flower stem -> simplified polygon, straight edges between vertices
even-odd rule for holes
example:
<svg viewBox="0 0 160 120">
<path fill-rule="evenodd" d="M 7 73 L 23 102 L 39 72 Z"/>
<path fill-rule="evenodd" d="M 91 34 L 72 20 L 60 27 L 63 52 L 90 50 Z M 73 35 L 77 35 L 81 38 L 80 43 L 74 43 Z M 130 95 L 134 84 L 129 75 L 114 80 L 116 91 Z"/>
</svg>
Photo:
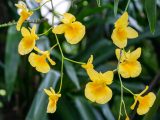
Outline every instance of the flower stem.
<svg viewBox="0 0 160 120">
<path fill-rule="evenodd" d="M 86 63 L 75 61 L 71 59 L 64 57 L 64 59 L 73 63 L 79 64 L 82 65 Z"/>
<path fill-rule="evenodd" d="M 42 36 L 48 33 L 53 27 L 50 27 L 48 30 L 43 33 L 39 34 L 38 35 L 38 36 Z"/>
<path fill-rule="evenodd" d="M 125 10 L 126 12 L 130 3 L 130 0 L 128 0 Z"/>
<path fill-rule="evenodd" d="M 33 12 L 37 10 L 38 10 L 44 5 L 48 2 L 49 2 L 49 0 L 47 1 L 38 7 L 34 9 L 30 10 L 33 11 Z"/>
</svg>

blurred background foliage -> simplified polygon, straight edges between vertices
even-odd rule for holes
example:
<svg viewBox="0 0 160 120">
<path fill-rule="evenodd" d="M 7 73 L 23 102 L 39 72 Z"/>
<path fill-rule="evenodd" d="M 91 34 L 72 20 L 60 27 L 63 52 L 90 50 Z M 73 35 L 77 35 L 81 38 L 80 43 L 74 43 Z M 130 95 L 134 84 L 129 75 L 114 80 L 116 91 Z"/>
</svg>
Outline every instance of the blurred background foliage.
<svg viewBox="0 0 160 120">
<path fill-rule="evenodd" d="M 52 85 L 56 90 L 59 86 L 60 70 L 60 53 L 57 48 L 53 50 L 52 57 L 57 63 L 48 74 L 40 74 L 28 64 L 28 56 L 22 56 L 18 55 L 17 50 L 18 43 L 22 37 L 20 33 L 16 31 L 15 26 L 9 26 L 11 27 L 0 28 L 0 104 L 0 120 L 24 120 L 22 119 L 31 120 L 47 120 L 51 119 L 58 120 L 116 120 L 118 116 L 120 97 L 120 84 L 117 75 L 115 75 L 113 84 L 111 86 L 113 93 L 113 97 L 111 101 L 104 105 L 98 105 L 87 100 L 84 96 L 84 92 L 85 84 L 90 80 L 83 69 L 79 66 L 66 61 L 64 64 L 65 69 L 64 72 L 62 95 L 58 104 L 56 114 L 46 114 L 46 110 L 48 99 L 44 93 L 42 88 L 48 88 Z M 127 49 L 132 48 L 142 47 L 142 55 L 139 61 L 142 63 L 143 71 L 139 77 L 132 79 L 123 79 L 123 83 L 135 93 L 138 93 L 144 89 L 146 85 L 150 85 L 149 91 L 154 91 L 157 95 L 157 99 L 152 109 L 144 116 L 138 116 L 135 111 L 131 111 L 130 107 L 133 102 L 133 96 L 125 92 L 124 97 L 130 119 L 137 120 L 160 120 L 159 108 L 160 104 L 160 90 L 158 91 L 160 84 L 160 12 L 160 0 L 131 0 L 128 9 L 130 25 L 136 29 L 139 33 L 139 37 L 133 40 L 129 40 L 129 44 Z M 115 47 L 111 40 L 111 34 L 114 26 L 114 22 L 125 9 L 128 1 L 126 0 L 96 0 L 73 0 L 69 12 L 75 15 L 78 21 L 81 21 L 86 27 L 86 35 L 82 42 L 77 45 L 71 45 L 66 42 L 63 36 L 59 36 L 60 40 L 65 56 L 74 60 L 86 62 L 92 53 L 94 56 L 94 64 L 97 71 L 103 71 L 116 69 L 117 61 L 114 53 Z M 1 10 L 0 21 L 1 24 L 10 21 L 18 19 L 17 11 L 14 4 L 18 2 L 17 0 L 1 0 L 0 6 Z M 56 42 L 54 36 L 50 31 L 46 36 L 42 36 L 38 42 L 38 47 L 44 50 L 46 50 Z M 49 29 L 50 25 L 46 22 L 43 22 L 39 25 L 37 33 L 41 33 Z M 32 19 L 43 18 L 38 10 Z M 34 1 L 29 0 L 31 8 L 34 8 L 38 6 Z M 101 7 L 97 7 L 97 2 L 100 3 Z M 125 114 L 122 118 L 125 119 Z"/>
</svg>

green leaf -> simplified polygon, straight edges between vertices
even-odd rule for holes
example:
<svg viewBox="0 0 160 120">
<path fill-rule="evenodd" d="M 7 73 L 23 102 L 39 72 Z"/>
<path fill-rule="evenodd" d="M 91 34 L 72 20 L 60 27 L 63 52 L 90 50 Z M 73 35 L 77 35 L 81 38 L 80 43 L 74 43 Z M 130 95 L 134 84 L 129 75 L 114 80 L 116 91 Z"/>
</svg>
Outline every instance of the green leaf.
<svg viewBox="0 0 160 120">
<path fill-rule="evenodd" d="M 77 89 L 80 89 L 79 80 L 77 76 L 76 71 L 72 63 L 71 63 L 67 61 L 64 62 L 65 69 L 68 75 L 71 80 L 75 85 Z"/>
<path fill-rule="evenodd" d="M 77 108 L 79 112 L 81 117 L 83 117 L 80 119 L 85 120 L 103 120 L 102 116 L 101 116 L 100 112 L 97 111 L 91 104 L 86 101 L 87 100 L 81 97 L 77 97 L 75 98 L 75 102 L 76 108 Z"/>
<path fill-rule="evenodd" d="M 120 0 L 114 0 L 114 14 L 116 17 L 118 8 L 119 1 Z"/>
<path fill-rule="evenodd" d="M 64 67 L 66 71 L 66 72 L 70 79 L 76 87 L 78 89 L 80 89 L 79 79 L 78 78 L 74 67 L 73 64 L 65 60 L 64 63 Z M 50 54 L 53 54 L 57 59 L 61 60 L 61 57 L 59 53 L 55 50 L 53 50 L 55 51 Z"/>
<path fill-rule="evenodd" d="M 26 117 L 26 120 L 42 120 L 47 119 L 46 109 L 47 109 L 48 98 L 46 94 L 44 93 L 43 89 L 46 88 L 53 87 L 54 89 L 56 85 L 60 76 L 58 72 L 51 70 L 50 71 L 46 76 L 42 82 L 39 88 L 33 101 L 30 109 Z"/>
<path fill-rule="evenodd" d="M 148 113 L 144 116 L 143 120 L 153 120 L 153 118 L 158 109 L 160 105 L 160 88 L 157 94 L 157 97 L 154 104 L 150 109 Z"/>
<path fill-rule="evenodd" d="M 17 74 L 18 67 L 20 59 L 20 55 L 18 53 L 18 44 L 21 38 L 21 35 L 19 31 L 18 33 L 15 27 L 15 26 L 11 26 L 8 30 L 7 39 L 5 53 L 5 79 L 6 87 L 8 98 L 9 100 L 11 96 L 14 89 L 14 86 Z"/>
<path fill-rule="evenodd" d="M 155 32 L 156 20 L 156 14 L 157 10 L 156 5 L 156 0 L 145 0 L 145 8 L 147 15 L 147 17 L 148 19 L 151 32 L 154 33 Z"/>
<path fill-rule="evenodd" d="M 104 104 L 106 105 L 101 105 L 102 112 L 106 119 L 109 120 L 115 120 L 115 119 L 108 105 L 109 104 Z"/>
</svg>

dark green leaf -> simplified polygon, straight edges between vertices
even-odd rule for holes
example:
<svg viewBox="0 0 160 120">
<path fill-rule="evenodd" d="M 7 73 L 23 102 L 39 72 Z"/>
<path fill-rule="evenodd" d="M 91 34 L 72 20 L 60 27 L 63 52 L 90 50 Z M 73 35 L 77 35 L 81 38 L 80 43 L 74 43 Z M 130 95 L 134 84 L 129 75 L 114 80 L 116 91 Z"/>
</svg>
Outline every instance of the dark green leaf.
<svg viewBox="0 0 160 120">
<path fill-rule="evenodd" d="M 114 14 L 116 17 L 118 8 L 119 1 L 120 0 L 114 0 Z"/>
<path fill-rule="evenodd" d="M 104 104 L 106 105 L 101 105 L 101 107 L 103 114 L 107 120 L 115 120 L 115 119 L 108 105 L 109 104 Z"/>
<path fill-rule="evenodd" d="M 43 89 L 46 88 L 53 87 L 54 89 L 60 76 L 58 72 L 51 70 L 46 76 L 42 82 L 37 92 L 32 104 L 30 109 L 26 117 L 26 120 L 42 120 L 47 119 L 47 113 L 46 115 L 47 105 L 48 101 L 47 96 L 44 92 Z"/>
<path fill-rule="evenodd" d="M 17 73 L 20 57 L 20 55 L 18 53 L 18 44 L 21 38 L 21 35 L 19 31 L 18 33 L 15 27 L 15 26 L 11 26 L 8 30 L 6 47 L 5 54 L 5 78 L 6 86 L 8 97 L 9 100 L 14 89 L 15 80 L 16 80 Z"/>
<path fill-rule="evenodd" d="M 148 19 L 151 32 L 154 33 L 155 32 L 156 18 L 156 14 L 157 10 L 156 5 L 156 0 L 145 0 L 145 8 L 147 15 L 147 17 Z"/>
<path fill-rule="evenodd" d="M 64 64 L 66 71 L 69 77 L 75 85 L 77 89 L 80 89 L 79 81 L 77 76 L 76 71 L 72 63 L 71 63 L 67 61 L 65 61 Z"/>
</svg>

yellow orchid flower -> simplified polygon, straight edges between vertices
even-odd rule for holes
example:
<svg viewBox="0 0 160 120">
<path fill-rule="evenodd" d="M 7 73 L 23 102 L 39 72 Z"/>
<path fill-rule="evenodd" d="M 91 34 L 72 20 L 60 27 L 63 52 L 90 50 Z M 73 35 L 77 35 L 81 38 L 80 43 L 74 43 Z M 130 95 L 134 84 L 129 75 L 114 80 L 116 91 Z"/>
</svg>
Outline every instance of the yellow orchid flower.
<svg viewBox="0 0 160 120">
<path fill-rule="evenodd" d="M 50 90 L 44 89 L 45 93 L 49 96 L 49 101 L 47 109 L 47 113 L 54 113 L 56 111 L 57 105 L 57 103 L 60 96 L 61 98 L 61 94 L 56 94 L 52 87 L 50 87 Z"/>
<path fill-rule="evenodd" d="M 88 75 L 92 82 L 87 83 L 85 90 L 85 94 L 86 98 L 88 98 L 90 101 L 95 102 L 100 104 L 104 104 L 108 102 L 112 97 L 112 90 L 107 86 L 105 85 L 110 85 L 112 83 L 113 77 L 113 71 L 108 71 L 104 73 L 99 73 L 93 69 L 93 63 L 92 65 L 93 57 L 92 55 L 89 59 L 87 64 L 81 66 L 85 69 L 86 69 Z"/>
<path fill-rule="evenodd" d="M 28 8 L 27 8 L 25 3 L 21 3 L 19 4 L 15 4 L 15 6 L 21 10 L 20 15 L 20 17 L 17 23 L 17 26 L 16 27 L 19 32 L 24 21 L 28 19 L 33 13 L 34 12 L 29 11 Z"/>
<path fill-rule="evenodd" d="M 143 90 L 140 94 L 136 94 L 134 97 L 135 101 L 131 107 L 132 111 L 134 109 L 138 101 L 139 103 L 137 110 L 137 113 L 140 115 L 146 114 L 153 105 L 156 98 L 156 96 L 153 92 L 149 92 L 147 95 L 143 96 L 142 95 L 147 91 L 148 87 L 147 85 L 145 89 L 146 90 Z"/>
<path fill-rule="evenodd" d="M 36 68 L 37 71 L 44 73 L 46 73 L 50 71 L 50 67 L 48 63 L 47 64 L 47 59 L 49 61 L 51 65 L 55 65 L 56 63 L 50 58 L 50 54 L 49 51 L 42 51 L 40 50 L 36 47 L 33 49 L 42 55 L 34 54 L 36 53 L 32 53 L 29 55 L 29 59 L 28 59 L 31 65 Z"/>
<path fill-rule="evenodd" d="M 29 30 L 24 27 L 22 27 L 21 32 L 23 37 L 18 46 L 18 51 L 20 55 L 25 55 L 32 51 L 35 46 L 35 42 L 38 38 L 38 37 L 35 32 L 36 28 L 35 24 L 31 30 L 29 27 Z"/>
<path fill-rule="evenodd" d="M 56 34 L 63 34 L 63 32 L 68 43 L 72 44 L 76 44 L 80 42 L 84 36 L 85 34 L 85 26 L 81 23 L 77 21 L 75 21 L 76 19 L 72 14 L 68 13 L 64 13 L 63 18 L 62 20 L 61 20 L 63 24 L 61 24 L 53 28 L 52 32 Z"/>
<path fill-rule="evenodd" d="M 120 59 L 120 63 L 119 66 L 118 71 L 121 75 L 123 78 L 127 78 L 132 77 L 132 78 L 136 77 L 140 75 L 142 69 L 141 66 L 140 62 L 137 59 L 140 57 L 141 53 L 141 48 L 137 48 L 135 51 L 131 52 L 130 51 L 126 52 L 123 49 L 122 52 L 120 53 L 121 50 L 119 49 L 117 49 L 115 50 L 116 56 L 118 60 Z M 121 53 L 121 55 L 121 58 L 120 55 Z"/>
<path fill-rule="evenodd" d="M 115 25 L 115 29 L 114 29 L 111 37 L 113 41 L 114 44 L 120 48 L 124 48 L 127 44 L 127 39 L 130 39 L 138 37 L 138 33 L 133 29 L 134 28 L 128 27 L 128 13 L 126 12 L 116 21 Z"/>
</svg>

